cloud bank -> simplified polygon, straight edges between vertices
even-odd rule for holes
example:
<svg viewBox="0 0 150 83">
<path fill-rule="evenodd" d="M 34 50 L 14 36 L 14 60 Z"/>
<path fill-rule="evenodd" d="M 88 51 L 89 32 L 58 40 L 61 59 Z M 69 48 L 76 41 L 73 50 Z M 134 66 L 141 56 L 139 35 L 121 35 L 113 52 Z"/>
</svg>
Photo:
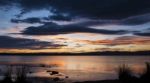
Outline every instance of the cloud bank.
<svg viewBox="0 0 150 83">
<path fill-rule="evenodd" d="M 32 39 L 21 38 L 17 38 L 6 36 L 0 36 L 0 48 L 7 49 L 46 49 L 50 48 L 48 49 L 53 48 L 58 48 L 63 46 L 64 45 L 55 44 L 51 42 L 40 41 Z"/>
</svg>

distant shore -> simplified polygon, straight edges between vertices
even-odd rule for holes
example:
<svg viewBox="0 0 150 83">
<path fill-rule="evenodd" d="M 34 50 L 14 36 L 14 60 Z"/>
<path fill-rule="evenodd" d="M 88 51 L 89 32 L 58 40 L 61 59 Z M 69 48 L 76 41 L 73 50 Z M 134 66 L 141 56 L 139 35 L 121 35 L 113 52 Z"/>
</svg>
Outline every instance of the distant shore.
<svg viewBox="0 0 150 83">
<path fill-rule="evenodd" d="M 0 57 L 2 55 L 7 55 L 5 56 L 12 55 L 17 55 L 15 56 L 20 55 L 24 55 L 35 56 L 33 55 L 39 56 L 37 55 L 41 56 L 39 55 L 51 56 L 55 55 L 58 56 L 56 55 L 61 56 L 68 56 L 66 55 L 72 56 L 70 55 L 74 56 L 72 55 L 81 56 L 91 55 L 95 56 L 93 55 L 100 56 L 104 56 L 102 55 L 108 56 L 106 55 L 110 56 L 108 55 L 115 56 L 123 56 L 132 55 L 136 56 L 141 55 L 148 55 L 149 56 L 150 55 L 150 51 L 140 51 L 134 52 L 120 51 L 106 51 L 102 52 L 92 52 L 78 53 L 40 53 L 42 52 L 38 53 L 0 53 Z"/>
</svg>

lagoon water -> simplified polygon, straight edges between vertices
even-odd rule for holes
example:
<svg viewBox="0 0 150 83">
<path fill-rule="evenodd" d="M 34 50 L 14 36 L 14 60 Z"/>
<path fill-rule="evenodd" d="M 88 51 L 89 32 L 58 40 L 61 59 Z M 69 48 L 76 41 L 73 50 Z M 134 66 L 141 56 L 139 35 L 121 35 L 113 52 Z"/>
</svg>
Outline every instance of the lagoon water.
<svg viewBox="0 0 150 83">
<path fill-rule="evenodd" d="M 68 76 L 66 79 L 68 80 L 75 81 L 99 80 L 112 79 L 116 79 L 117 77 L 117 69 L 120 65 L 125 64 L 129 66 L 134 72 L 137 75 L 143 72 L 143 71 L 145 67 L 145 62 L 150 62 L 150 56 L 91 56 L 93 55 L 89 56 L 44 56 L 40 55 L 42 56 L 0 56 L 0 64 L 1 66 L 12 64 L 32 64 L 36 65 L 40 64 L 51 65 L 56 65 L 58 66 L 46 67 L 40 67 L 42 66 L 32 68 L 33 74 L 29 76 L 46 77 L 50 78 L 52 77 L 47 71 L 53 70 L 61 72 L 60 73 L 60 74 L 55 76 L 61 77 L 65 79 L 63 76 Z M 3 69 L 2 67 L 0 68 Z"/>
</svg>

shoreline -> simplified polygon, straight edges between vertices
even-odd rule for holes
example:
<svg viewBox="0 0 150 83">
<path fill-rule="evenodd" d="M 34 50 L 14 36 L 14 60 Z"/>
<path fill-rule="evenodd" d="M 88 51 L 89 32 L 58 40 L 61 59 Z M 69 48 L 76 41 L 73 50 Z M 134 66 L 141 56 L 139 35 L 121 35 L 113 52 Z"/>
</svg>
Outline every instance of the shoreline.
<svg viewBox="0 0 150 83">
<path fill-rule="evenodd" d="M 24 55 L 37 56 L 41 55 L 48 56 L 55 56 L 53 55 L 58 56 L 75 56 L 73 55 L 80 56 L 91 56 L 89 55 L 98 56 L 105 56 L 103 55 L 108 56 L 128 56 L 126 55 L 131 56 L 131 55 L 134 56 L 142 56 L 140 55 L 149 56 L 150 55 L 150 51 L 138 51 L 134 52 L 122 51 L 105 51 L 103 52 L 87 52 L 81 53 L 83 52 L 79 53 L 69 53 L 65 52 L 59 53 L 47 53 L 49 52 L 45 53 L 41 52 L 33 53 L 0 53 L 0 57 L 1 55 L 5 56 L 3 55 L 7 56 L 12 55 L 17 55 L 15 56 L 19 55 L 26 56 Z"/>
</svg>

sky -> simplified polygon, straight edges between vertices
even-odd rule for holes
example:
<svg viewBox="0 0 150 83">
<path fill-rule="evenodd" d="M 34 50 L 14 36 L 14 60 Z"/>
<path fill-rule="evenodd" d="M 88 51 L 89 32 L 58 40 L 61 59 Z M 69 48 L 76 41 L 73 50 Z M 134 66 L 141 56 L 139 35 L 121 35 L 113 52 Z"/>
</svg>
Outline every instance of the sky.
<svg viewBox="0 0 150 83">
<path fill-rule="evenodd" d="M 49 52 L 70 52 L 74 53 L 83 52 L 92 52 L 115 51 L 150 51 L 150 0 L 0 0 L 0 53 L 5 53 L 9 52 L 18 53 L 26 53 Z"/>
</svg>

